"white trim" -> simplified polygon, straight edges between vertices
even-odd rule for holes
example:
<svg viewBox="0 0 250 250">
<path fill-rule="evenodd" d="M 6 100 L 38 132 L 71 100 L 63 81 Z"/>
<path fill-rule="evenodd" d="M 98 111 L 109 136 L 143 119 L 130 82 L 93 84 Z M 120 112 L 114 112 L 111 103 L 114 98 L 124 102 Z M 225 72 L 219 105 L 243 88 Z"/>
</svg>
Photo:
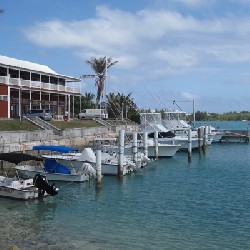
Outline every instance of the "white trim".
<svg viewBox="0 0 250 250">
<path fill-rule="evenodd" d="M 10 118 L 11 113 L 11 109 L 10 96 L 10 86 L 8 86 L 8 118 Z"/>
</svg>

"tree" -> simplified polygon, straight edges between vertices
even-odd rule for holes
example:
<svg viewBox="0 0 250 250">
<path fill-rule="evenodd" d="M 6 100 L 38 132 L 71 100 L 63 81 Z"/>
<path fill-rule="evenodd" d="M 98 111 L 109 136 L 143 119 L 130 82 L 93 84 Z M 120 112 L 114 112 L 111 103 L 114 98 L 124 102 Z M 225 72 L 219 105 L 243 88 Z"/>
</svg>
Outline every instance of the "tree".
<svg viewBox="0 0 250 250">
<path fill-rule="evenodd" d="M 70 106 L 73 107 L 73 104 L 74 106 L 74 112 L 76 115 L 80 112 L 80 108 L 81 106 L 81 109 L 85 109 L 94 108 L 95 106 L 93 100 L 95 96 L 94 94 L 85 92 L 85 95 L 81 95 L 80 98 L 76 97 L 75 96 L 74 101 L 73 103 L 73 98 L 70 99 L 71 103 Z M 80 106 L 80 101 L 81 101 L 81 105 Z M 71 112 L 73 109 L 73 108 L 72 108 Z"/>
<path fill-rule="evenodd" d="M 81 103 L 83 108 L 87 109 L 88 108 L 94 108 L 95 106 L 94 101 L 93 101 L 95 96 L 94 94 L 89 92 L 90 93 L 85 92 L 85 96 L 82 96 L 82 100 L 81 98 L 82 102 Z"/>
<path fill-rule="evenodd" d="M 118 93 L 119 94 L 109 93 L 111 94 L 107 95 L 107 99 L 108 107 L 107 105 L 108 114 L 110 118 L 123 118 L 125 114 L 125 117 L 131 119 L 136 115 L 138 115 L 137 108 L 137 106 L 134 101 L 132 97 L 131 98 L 132 93 L 130 93 L 126 96 L 122 94 Z"/>
<path fill-rule="evenodd" d="M 98 58 L 93 57 L 86 61 L 87 64 L 89 64 L 96 74 L 96 81 L 97 91 L 96 102 L 97 106 L 99 104 L 102 93 L 103 93 L 107 70 L 109 68 L 118 62 L 119 61 L 116 61 L 112 62 L 112 58 L 108 57 L 108 59 L 105 55 L 105 57 L 101 57 L 97 59 Z"/>
</svg>

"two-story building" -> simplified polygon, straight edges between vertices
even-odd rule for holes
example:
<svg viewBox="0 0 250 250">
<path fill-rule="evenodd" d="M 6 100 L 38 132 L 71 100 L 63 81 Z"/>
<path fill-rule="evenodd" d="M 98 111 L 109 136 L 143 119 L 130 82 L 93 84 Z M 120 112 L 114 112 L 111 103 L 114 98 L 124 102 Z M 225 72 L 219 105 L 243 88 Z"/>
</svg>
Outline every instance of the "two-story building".
<svg viewBox="0 0 250 250">
<path fill-rule="evenodd" d="M 47 66 L 11 58 L 4 56 L 0 56 L 0 118 L 16 118 L 21 116 L 31 109 L 44 109 L 49 110 L 56 115 L 63 115 L 66 110 L 70 110 L 70 99 L 81 95 L 80 90 L 80 79 L 73 77 L 58 74 Z"/>
</svg>

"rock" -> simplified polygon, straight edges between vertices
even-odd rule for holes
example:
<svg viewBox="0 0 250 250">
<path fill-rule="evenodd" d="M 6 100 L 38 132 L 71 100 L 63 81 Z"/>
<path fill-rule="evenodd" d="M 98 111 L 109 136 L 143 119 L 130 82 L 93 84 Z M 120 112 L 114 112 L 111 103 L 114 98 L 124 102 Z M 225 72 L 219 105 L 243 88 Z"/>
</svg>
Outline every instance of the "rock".
<svg viewBox="0 0 250 250">
<path fill-rule="evenodd" d="M 9 250 L 22 250 L 20 248 L 15 245 L 14 245 L 10 247 Z"/>
</svg>

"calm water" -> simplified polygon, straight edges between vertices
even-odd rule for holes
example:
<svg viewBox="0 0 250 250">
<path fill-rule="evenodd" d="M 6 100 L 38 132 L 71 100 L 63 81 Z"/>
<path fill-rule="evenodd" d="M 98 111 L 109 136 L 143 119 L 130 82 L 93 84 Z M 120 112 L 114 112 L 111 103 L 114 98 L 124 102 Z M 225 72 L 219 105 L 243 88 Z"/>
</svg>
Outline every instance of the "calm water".
<svg viewBox="0 0 250 250">
<path fill-rule="evenodd" d="M 15 244 L 23 249 L 142 249 L 250 249 L 250 145 L 243 143 L 227 143 L 210 145 L 205 154 L 193 153 L 192 163 L 188 163 L 187 153 L 177 153 L 174 158 L 158 160 L 139 172 L 125 177 L 120 181 L 115 177 L 104 177 L 102 188 L 99 192 L 96 192 L 94 183 L 70 184 L 59 183 L 60 195 L 53 197 L 48 197 L 44 200 L 24 202 L 0 198 L 0 250 L 8 249 L 10 245 Z"/>
<path fill-rule="evenodd" d="M 250 130 L 250 121 L 216 121 L 197 121 L 196 124 L 197 128 L 199 126 L 206 125 L 210 125 L 218 129 L 223 129 L 228 130 L 226 129 L 237 130 Z"/>
</svg>

